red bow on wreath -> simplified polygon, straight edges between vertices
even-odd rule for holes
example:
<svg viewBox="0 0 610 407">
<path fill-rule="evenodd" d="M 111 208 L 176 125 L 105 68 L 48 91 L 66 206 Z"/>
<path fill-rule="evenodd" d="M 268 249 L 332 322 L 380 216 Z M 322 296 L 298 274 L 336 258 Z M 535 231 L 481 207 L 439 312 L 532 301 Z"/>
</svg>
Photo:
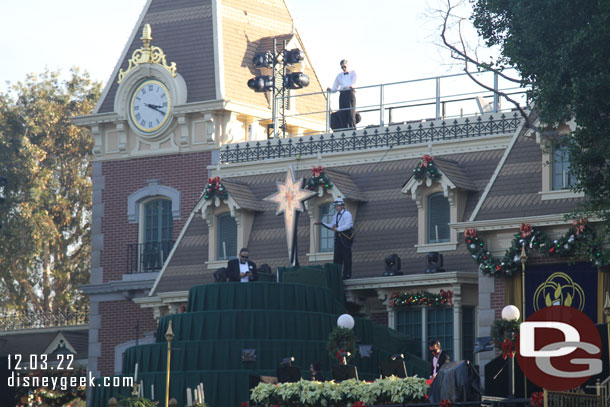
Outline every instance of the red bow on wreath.
<svg viewBox="0 0 610 407">
<path fill-rule="evenodd" d="M 525 238 L 529 237 L 532 233 L 532 226 L 529 224 L 524 224 L 526 223 L 522 224 L 520 228 L 520 232 L 521 238 L 525 239 Z"/>
<path fill-rule="evenodd" d="M 450 407 L 452 406 L 452 402 L 450 400 L 444 399 L 440 401 L 439 406 L 440 407 Z"/>
<path fill-rule="evenodd" d="M 513 357 L 514 357 L 514 347 L 513 342 L 509 339 L 507 338 L 506 337 L 502 343 L 503 359 L 507 359 L 508 356 Z"/>
<path fill-rule="evenodd" d="M 208 181 L 209 184 L 213 184 L 216 183 L 216 184 L 220 183 L 220 178 L 221 177 L 217 176 L 213 178 L 209 178 Z"/>
<path fill-rule="evenodd" d="M 363 401 L 357 401 L 352 404 L 352 407 L 367 407 L 364 403 Z"/>
<path fill-rule="evenodd" d="M 433 161 L 433 157 L 430 155 L 423 155 L 422 157 L 422 161 L 420 165 L 420 167 L 428 167 L 428 164 Z"/>
<path fill-rule="evenodd" d="M 575 233 L 577 236 L 584 231 L 586 227 L 588 222 L 583 218 L 581 218 L 581 219 L 573 221 L 573 226 L 576 228 Z"/>
<path fill-rule="evenodd" d="M 315 165 L 312 169 L 312 172 L 315 177 L 320 177 L 320 175 L 324 172 L 324 168 L 321 166 L 315 167 Z"/>
<path fill-rule="evenodd" d="M 474 238 L 477 236 L 477 232 L 476 228 L 466 228 L 464 232 L 464 236 L 467 238 Z"/>
<path fill-rule="evenodd" d="M 336 357 L 340 364 L 341 362 L 342 364 L 343 358 L 342 353 L 344 353 L 346 352 L 342 349 L 338 349 L 336 353 Z"/>
<path fill-rule="evenodd" d="M 533 407 L 542 407 L 544 401 L 543 392 L 534 392 L 531 396 L 530 401 L 530 405 Z"/>
</svg>

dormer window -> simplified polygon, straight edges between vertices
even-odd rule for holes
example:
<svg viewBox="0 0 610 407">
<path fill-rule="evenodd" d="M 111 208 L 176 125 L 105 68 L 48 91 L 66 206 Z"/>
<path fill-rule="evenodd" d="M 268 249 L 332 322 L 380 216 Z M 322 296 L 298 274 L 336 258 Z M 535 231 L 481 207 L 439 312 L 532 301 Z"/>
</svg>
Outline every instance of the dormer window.
<svg viewBox="0 0 610 407">
<path fill-rule="evenodd" d="M 217 245 L 217 260 L 227 260 L 237 258 L 237 224 L 235 220 L 231 215 L 230 212 L 226 212 L 217 217 L 217 225 L 218 223 L 217 232 L 218 236 Z"/>
<path fill-rule="evenodd" d="M 442 192 L 432 194 L 428 197 L 427 230 L 427 243 L 430 244 L 448 242 L 450 241 L 450 229 L 449 225 L 450 221 L 450 207 L 448 199 L 444 197 Z"/>
<path fill-rule="evenodd" d="M 552 190 L 566 190 L 575 184 L 575 177 L 570 173 L 569 154 L 568 147 L 563 145 L 554 145 L 552 153 Z"/>
<path fill-rule="evenodd" d="M 334 232 L 326 228 L 320 227 L 319 229 L 318 227 L 319 233 L 318 239 L 319 245 L 318 251 L 322 253 L 333 252 L 334 248 Z M 320 205 L 318 209 L 319 213 L 318 221 L 325 223 L 330 223 L 332 220 L 334 210 L 330 202 Z"/>
</svg>

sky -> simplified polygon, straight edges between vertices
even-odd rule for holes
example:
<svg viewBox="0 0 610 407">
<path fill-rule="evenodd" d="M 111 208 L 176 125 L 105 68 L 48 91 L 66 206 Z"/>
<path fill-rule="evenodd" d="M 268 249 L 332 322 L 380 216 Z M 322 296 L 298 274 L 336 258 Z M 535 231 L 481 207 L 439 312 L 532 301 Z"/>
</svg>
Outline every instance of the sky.
<svg viewBox="0 0 610 407">
<path fill-rule="evenodd" d="M 323 86 L 330 86 L 339 70 L 339 59 L 347 58 L 352 68 L 358 71 L 360 85 L 394 82 L 455 72 L 461 68 L 452 64 L 448 52 L 439 47 L 439 18 L 432 15 L 432 9 L 438 6 L 439 0 L 286 0 L 298 30 L 305 43 L 306 50 Z M 74 65 L 86 70 L 98 81 L 107 81 L 147 0 L 22 0 L 18 1 L 3 1 L 0 7 L 0 51 L 2 55 L 0 67 L 0 90 L 6 90 L 6 81 L 14 82 L 24 79 L 27 73 L 39 73 L 46 69 L 66 71 Z"/>
</svg>

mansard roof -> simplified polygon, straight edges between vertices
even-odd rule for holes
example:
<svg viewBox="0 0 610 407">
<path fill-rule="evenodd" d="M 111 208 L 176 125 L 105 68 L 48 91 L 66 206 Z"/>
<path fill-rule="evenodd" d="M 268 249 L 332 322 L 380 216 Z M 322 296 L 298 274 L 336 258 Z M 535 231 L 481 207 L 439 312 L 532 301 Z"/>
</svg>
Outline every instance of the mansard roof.
<svg viewBox="0 0 610 407">
<path fill-rule="evenodd" d="M 187 103 L 201 101 L 217 99 L 215 81 L 214 48 L 212 4 L 210 0 L 149 0 L 136 25 L 121 57 L 111 76 L 102 96 L 97 113 L 113 112 L 114 106 L 114 99 L 119 85 L 117 82 L 119 69 L 125 70 L 130 66 L 128 62 L 135 50 L 141 47 L 140 35 L 145 24 L 150 24 L 152 31 L 152 45 L 160 47 L 166 54 L 169 62 L 175 62 L 177 66 L 177 71 L 185 80 L 188 90 Z"/>
<path fill-rule="evenodd" d="M 222 179 L 221 182 L 231 197 L 237 204 L 240 208 L 253 211 L 260 211 L 261 209 L 262 202 L 258 199 L 256 197 L 250 189 L 248 185 L 238 182 L 231 181 L 228 179 Z"/>
<path fill-rule="evenodd" d="M 446 177 L 458 188 L 468 191 L 475 191 L 478 189 L 473 184 L 469 176 L 464 173 L 461 168 L 459 163 L 457 161 L 440 158 L 436 158 L 435 162 L 437 166 Z"/>
<path fill-rule="evenodd" d="M 400 255 L 405 273 L 423 273 L 426 265 L 425 256 L 416 252 L 418 215 L 416 203 L 400 192 L 405 180 L 419 162 L 419 158 L 387 160 L 379 163 L 367 163 L 336 166 L 325 166 L 325 171 L 333 183 L 350 198 L 358 201 L 358 209 L 355 222 L 357 237 L 353 251 L 353 278 L 376 277 L 383 273 L 383 258 L 394 253 Z M 247 186 L 252 195 L 249 202 L 260 202 L 260 211 L 255 213 L 248 244 L 251 259 L 258 264 L 267 263 L 273 268 L 288 265 L 283 217 L 275 215 L 276 206 L 261 200 L 276 191 L 276 182 L 285 179 L 285 168 L 275 172 L 222 178 L 222 170 L 218 173 L 224 185 Z M 213 270 L 208 270 L 205 263 L 208 259 L 208 226 L 199 211 L 185 226 L 182 239 L 176 243 L 176 249 L 153 293 L 186 291 L 193 285 L 213 282 Z M 434 158 L 456 164 L 445 165 L 460 185 L 474 188 L 467 198 L 464 219 L 468 219 L 485 189 L 505 150 L 497 149 L 439 156 Z M 477 271 L 477 266 L 461 242 L 456 251 L 444 253 L 448 271 Z M 308 214 L 300 214 L 298 224 L 298 252 L 300 263 L 306 266 L 309 247 L 310 224 Z M 469 185 L 464 181 L 452 165 L 458 166 L 462 174 L 468 174 Z M 306 177 L 312 173 L 308 170 L 299 170 L 299 176 Z"/>
<path fill-rule="evenodd" d="M 574 198 L 543 200 L 540 191 L 542 191 L 542 175 L 543 165 L 548 165 L 543 162 L 542 157 L 543 152 L 541 146 L 536 141 L 534 137 L 527 137 L 522 134 L 518 138 L 513 146 L 507 153 L 507 157 L 499 171 L 488 193 L 484 198 L 480 209 L 473 221 L 517 218 L 528 216 L 535 216 L 570 213 L 585 198 Z"/>
</svg>

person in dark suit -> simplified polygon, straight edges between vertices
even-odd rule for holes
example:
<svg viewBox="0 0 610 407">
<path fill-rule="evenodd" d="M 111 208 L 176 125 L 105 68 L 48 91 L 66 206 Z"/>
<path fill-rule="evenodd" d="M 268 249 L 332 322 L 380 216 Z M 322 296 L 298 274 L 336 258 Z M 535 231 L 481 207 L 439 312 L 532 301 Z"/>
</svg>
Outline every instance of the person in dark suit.
<svg viewBox="0 0 610 407">
<path fill-rule="evenodd" d="M 239 253 L 239 258 L 230 260 L 228 263 L 226 274 L 230 282 L 243 282 L 254 281 L 258 279 L 258 275 L 256 269 L 256 264 L 253 262 L 248 260 L 249 254 L 247 248 L 242 248 Z"/>
<path fill-rule="evenodd" d="M 434 339 L 429 342 L 429 351 L 430 349 L 432 359 L 431 360 L 432 372 L 431 379 L 435 378 L 438 372 L 443 365 L 450 362 L 450 358 L 447 352 L 443 351 L 439 340 Z"/>
<path fill-rule="evenodd" d="M 321 371 L 321 363 L 317 361 L 316 362 L 312 362 L 310 365 L 311 380 L 314 381 L 321 381 L 319 382 L 325 381 L 325 379 L 322 374 Z"/>
</svg>

